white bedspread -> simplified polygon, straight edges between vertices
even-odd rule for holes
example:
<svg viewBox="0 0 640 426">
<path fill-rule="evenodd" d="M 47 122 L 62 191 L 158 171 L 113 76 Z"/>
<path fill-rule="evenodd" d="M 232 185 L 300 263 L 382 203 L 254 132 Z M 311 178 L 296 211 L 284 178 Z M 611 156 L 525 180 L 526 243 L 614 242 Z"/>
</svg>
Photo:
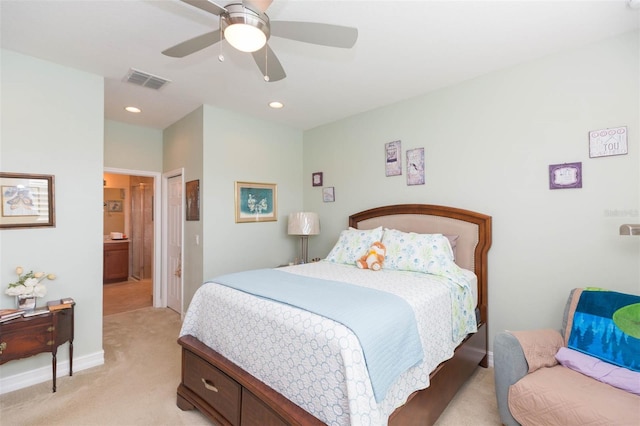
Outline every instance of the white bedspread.
<svg viewBox="0 0 640 426">
<path fill-rule="evenodd" d="M 390 292 L 404 298 L 414 310 L 425 355 L 423 362 L 405 373 L 390 389 L 382 403 L 376 403 L 359 342 L 355 335 L 343 325 L 303 310 L 254 296 L 213 283 L 204 284 L 195 294 L 185 318 L 180 335 L 192 335 L 321 420 L 331 425 L 386 425 L 388 417 L 413 391 L 429 387 L 429 374 L 439 363 L 452 357 L 454 348 L 461 342 L 451 340 L 452 317 L 450 289 L 446 279 L 430 275 L 409 272 L 360 270 L 356 267 L 324 262 L 282 268 L 281 270 L 302 275 L 351 283 Z"/>
</svg>

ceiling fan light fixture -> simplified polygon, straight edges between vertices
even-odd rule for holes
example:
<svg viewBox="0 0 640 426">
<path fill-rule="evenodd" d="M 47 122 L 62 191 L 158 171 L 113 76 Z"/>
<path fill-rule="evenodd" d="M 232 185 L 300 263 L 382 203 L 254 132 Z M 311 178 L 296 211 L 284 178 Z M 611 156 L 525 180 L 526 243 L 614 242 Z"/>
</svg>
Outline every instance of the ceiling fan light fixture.
<svg viewBox="0 0 640 426">
<path fill-rule="evenodd" d="M 225 38 L 229 44 L 238 50 L 249 53 L 257 51 L 264 47 L 270 35 L 270 29 L 269 18 L 264 13 L 257 13 L 245 7 L 241 4 L 231 4 L 226 6 L 226 12 L 220 15 L 221 21 L 221 29 Z"/>
<path fill-rule="evenodd" d="M 245 24 L 234 24 L 227 27 L 224 32 L 225 39 L 235 48 L 243 52 L 254 52 L 262 48 L 266 43 L 266 36 L 261 30 L 251 25 Z"/>
</svg>

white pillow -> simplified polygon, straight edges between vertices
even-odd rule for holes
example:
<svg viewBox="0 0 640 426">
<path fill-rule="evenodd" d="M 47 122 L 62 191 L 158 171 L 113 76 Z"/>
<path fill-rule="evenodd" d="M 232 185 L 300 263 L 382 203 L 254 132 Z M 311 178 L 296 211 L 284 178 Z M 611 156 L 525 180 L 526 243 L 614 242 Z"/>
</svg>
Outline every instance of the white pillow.
<svg viewBox="0 0 640 426">
<path fill-rule="evenodd" d="M 449 239 L 441 234 L 426 234 L 408 233 L 392 229 L 385 229 L 382 241 L 386 248 L 386 256 L 384 261 L 383 268 L 387 269 L 429 273 L 437 275 L 444 275 L 454 269 L 454 256 Z"/>
<path fill-rule="evenodd" d="M 374 242 L 382 240 L 383 228 L 381 227 L 369 230 L 361 230 L 352 228 L 342 231 L 338 241 L 328 255 L 325 260 L 335 263 L 338 263 L 354 265 L 357 260 L 364 255 Z"/>
</svg>

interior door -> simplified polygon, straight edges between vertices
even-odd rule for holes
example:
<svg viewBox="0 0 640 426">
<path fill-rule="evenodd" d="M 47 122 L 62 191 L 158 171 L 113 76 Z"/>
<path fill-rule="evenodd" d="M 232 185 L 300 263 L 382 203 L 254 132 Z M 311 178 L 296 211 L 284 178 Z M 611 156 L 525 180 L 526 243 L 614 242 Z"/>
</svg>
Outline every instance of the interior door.
<svg viewBox="0 0 640 426">
<path fill-rule="evenodd" d="M 182 206 L 182 198 L 183 179 L 181 175 L 177 175 L 168 179 L 167 191 L 168 195 L 167 204 L 168 204 L 167 217 L 167 269 L 166 273 L 167 279 L 167 306 L 182 315 Z"/>
</svg>

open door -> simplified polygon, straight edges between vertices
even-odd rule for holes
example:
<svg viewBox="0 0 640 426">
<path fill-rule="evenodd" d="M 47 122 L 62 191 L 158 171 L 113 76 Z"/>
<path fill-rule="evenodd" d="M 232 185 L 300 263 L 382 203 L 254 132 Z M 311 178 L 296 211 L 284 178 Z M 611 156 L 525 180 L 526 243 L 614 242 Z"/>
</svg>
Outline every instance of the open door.
<svg viewBox="0 0 640 426">
<path fill-rule="evenodd" d="M 182 305 L 183 295 L 182 264 L 182 242 L 183 238 L 182 221 L 183 203 L 182 205 L 183 179 L 182 175 L 178 175 L 167 178 L 167 208 L 166 237 L 167 259 L 165 272 L 167 279 L 167 306 L 182 315 L 183 309 Z"/>
</svg>

